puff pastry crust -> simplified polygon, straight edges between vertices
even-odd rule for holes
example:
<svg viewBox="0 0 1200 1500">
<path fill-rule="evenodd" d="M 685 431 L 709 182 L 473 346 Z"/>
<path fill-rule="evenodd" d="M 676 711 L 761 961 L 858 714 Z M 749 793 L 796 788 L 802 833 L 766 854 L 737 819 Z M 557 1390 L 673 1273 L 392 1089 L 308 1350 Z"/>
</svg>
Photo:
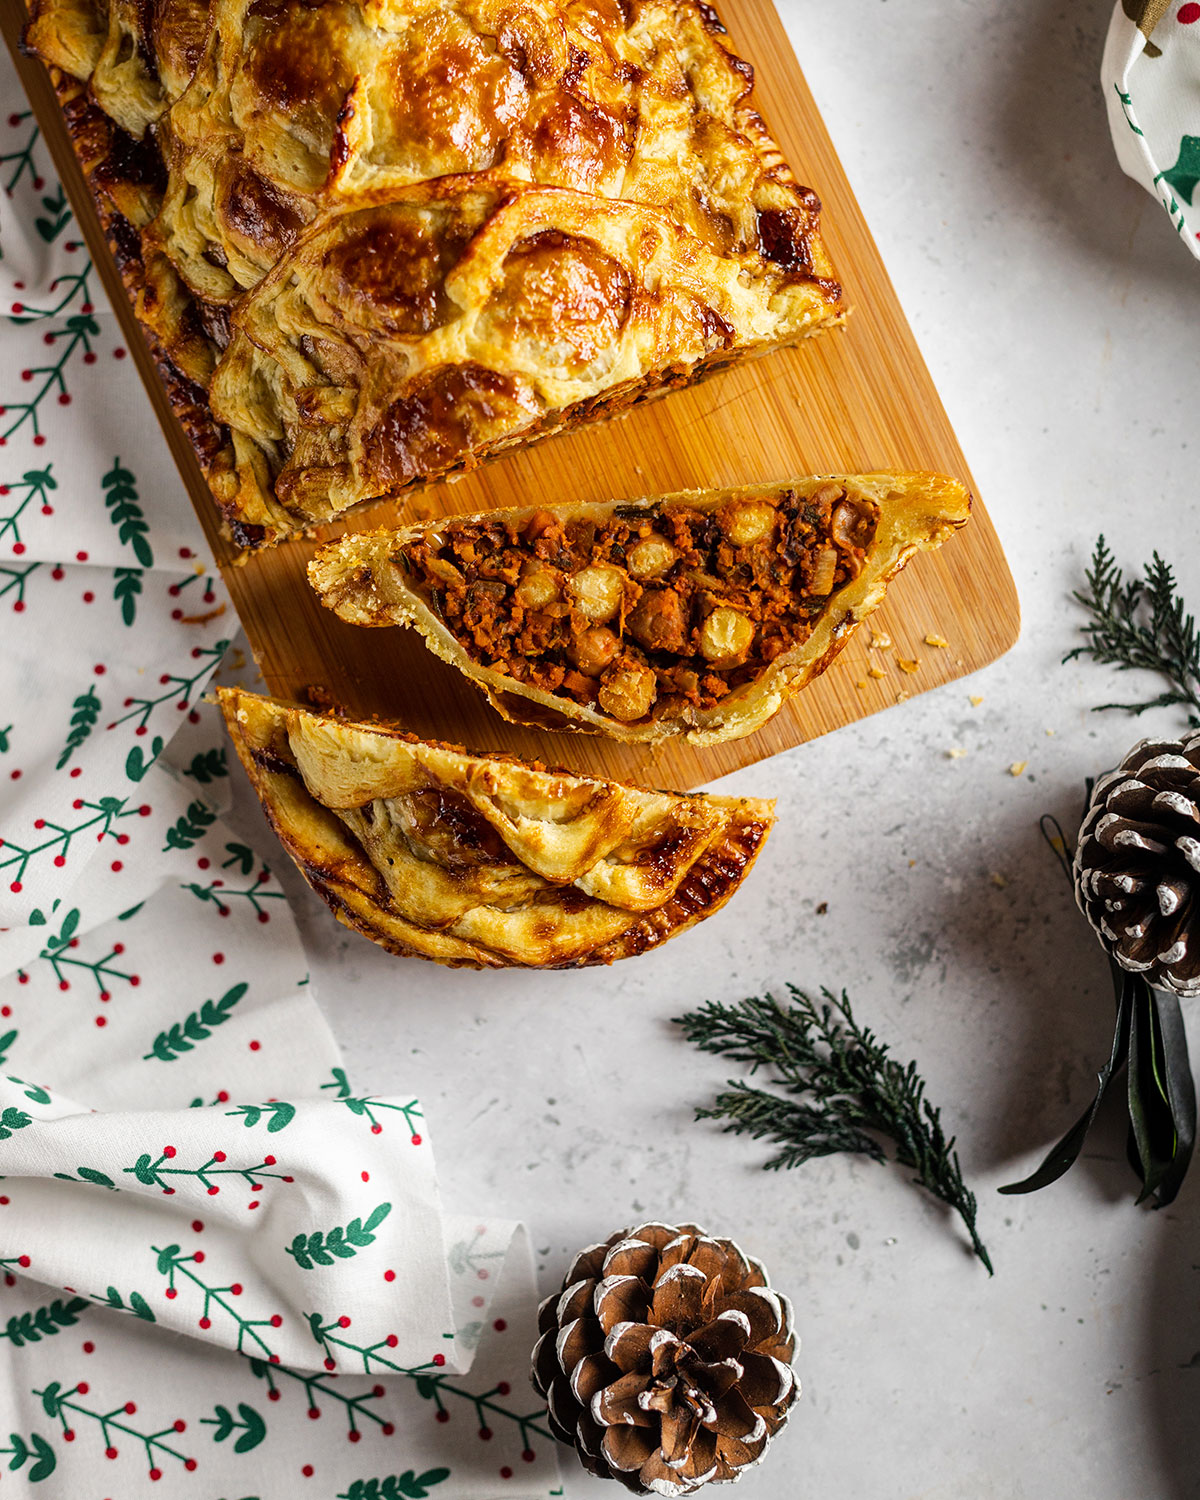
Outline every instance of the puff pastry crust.
<svg viewBox="0 0 1200 1500">
<path fill-rule="evenodd" d="M 657 499 L 494 511 L 372 534 L 350 535 L 321 549 L 309 566 L 309 578 L 326 605 L 348 622 L 364 626 L 415 625 L 433 651 L 468 675 L 507 719 L 541 727 L 591 729 L 625 741 L 652 741 L 679 734 L 698 746 L 738 738 L 755 731 L 831 662 L 856 628 L 882 601 L 888 584 L 914 553 L 936 547 L 969 517 L 970 496 L 961 482 L 935 474 L 880 473 L 810 477 L 779 484 L 680 493 Z"/>
<path fill-rule="evenodd" d="M 752 866 L 774 822 L 773 802 L 655 792 L 427 741 L 379 724 L 356 724 L 237 690 L 218 689 L 218 698 L 236 750 L 284 847 L 339 920 L 396 954 L 427 958 L 450 966 L 566 968 L 604 964 L 645 952 L 717 911 L 734 893 Z"/>
<path fill-rule="evenodd" d="M 125 278 L 173 399 L 237 542 L 253 548 L 320 523 L 369 498 L 393 494 L 590 418 L 600 417 L 841 319 L 841 294 L 821 238 L 819 200 L 797 182 L 753 104 L 753 69 L 732 53 L 714 7 L 699 0 L 154 0 L 33 0 L 26 44 L 57 71 L 63 107 Z"/>
</svg>

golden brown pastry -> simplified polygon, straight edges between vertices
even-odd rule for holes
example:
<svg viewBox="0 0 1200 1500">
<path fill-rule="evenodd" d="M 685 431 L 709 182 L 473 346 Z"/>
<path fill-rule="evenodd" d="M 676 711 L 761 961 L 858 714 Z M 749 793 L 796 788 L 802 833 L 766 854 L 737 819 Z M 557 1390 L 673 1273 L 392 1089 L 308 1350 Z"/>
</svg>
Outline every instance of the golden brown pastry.
<svg viewBox="0 0 1200 1500">
<path fill-rule="evenodd" d="M 698 746 L 746 736 L 767 721 L 790 695 L 822 672 L 884 596 L 888 583 L 915 552 L 936 547 L 969 517 L 970 495 L 958 481 L 929 473 L 798 478 L 783 484 L 688 492 L 655 499 L 497 511 L 342 539 L 319 550 L 308 573 L 323 602 L 349 623 L 368 626 L 415 625 L 433 651 L 468 675 L 507 719 L 543 727 L 593 729 L 626 741 L 652 741 L 679 734 Z"/>
<path fill-rule="evenodd" d="M 235 748 L 284 847 L 339 920 L 396 954 L 428 958 L 450 966 L 560 968 L 605 964 L 647 951 L 720 909 L 743 881 L 774 824 L 773 802 L 656 792 L 421 740 L 388 726 L 356 724 L 237 690 L 217 690 Z"/>
<path fill-rule="evenodd" d="M 820 235 L 820 202 L 795 180 L 752 102 L 753 70 L 731 52 L 713 6 L 698 0 L 143 0 L 33 0 L 26 44 L 57 70 L 67 119 L 131 295 L 214 493 L 240 545 L 258 546 L 578 422 L 608 415 L 752 354 L 787 343 L 841 319 L 841 294 Z"/>
</svg>

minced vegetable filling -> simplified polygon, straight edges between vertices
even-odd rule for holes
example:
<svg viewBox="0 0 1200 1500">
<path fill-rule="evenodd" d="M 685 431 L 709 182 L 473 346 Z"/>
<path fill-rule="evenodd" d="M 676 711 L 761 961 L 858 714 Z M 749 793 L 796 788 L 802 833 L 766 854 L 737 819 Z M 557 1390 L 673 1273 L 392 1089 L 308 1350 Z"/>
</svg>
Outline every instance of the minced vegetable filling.
<svg viewBox="0 0 1200 1500">
<path fill-rule="evenodd" d="M 407 545 L 398 563 L 474 661 L 518 681 L 587 706 L 626 723 L 710 708 L 808 636 L 831 595 L 859 574 L 877 526 L 878 508 L 831 482 L 807 497 L 794 492 L 734 499 L 710 511 L 684 505 L 618 507 L 600 522 L 537 511 L 521 520 L 448 522 L 421 543 Z"/>
</svg>

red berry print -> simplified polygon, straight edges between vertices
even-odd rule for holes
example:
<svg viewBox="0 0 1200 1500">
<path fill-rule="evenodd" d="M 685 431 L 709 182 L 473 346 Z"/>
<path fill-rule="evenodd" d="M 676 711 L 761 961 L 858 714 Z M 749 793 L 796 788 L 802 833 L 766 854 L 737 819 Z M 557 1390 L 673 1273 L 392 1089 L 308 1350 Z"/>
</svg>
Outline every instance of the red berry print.
<svg viewBox="0 0 1200 1500">
<path fill-rule="evenodd" d="M 1177 14 L 1177 19 L 1181 24 L 1190 25 L 1200 21 L 1200 4 L 1194 3 L 1190 2 L 1182 5 Z"/>
</svg>

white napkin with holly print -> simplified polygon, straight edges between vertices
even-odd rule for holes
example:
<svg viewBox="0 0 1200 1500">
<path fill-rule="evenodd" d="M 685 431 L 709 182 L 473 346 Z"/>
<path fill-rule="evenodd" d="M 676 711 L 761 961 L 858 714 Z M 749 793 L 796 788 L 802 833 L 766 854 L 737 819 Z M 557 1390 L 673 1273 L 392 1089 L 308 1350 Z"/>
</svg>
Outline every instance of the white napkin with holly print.
<svg viewBox="0 0 1200 1500">
<path fill-rule="evenodd" d="M 1200 74 L 1200 3 L 1196 0 L 1121 0 L 1113 13 L 1102 65 L 1102 82 L 1115 149 L 1122 169 L 1161 202 L 1175 231 L 1195 256 L 1200 257 Z"/>
<path fill-rule="evenodd" d="M 201 698 L 215 670 L 241 671 L 236 622 L 111 313 L 91 301 L 99 289 L 6 58 L 0 64 L 0 570 L 0 1466 L 4 1494 L 44 1500 L 158 1496 L 268 1500 L 481 1500 L 561 1494 L 551 1439 L 526 1378 L 536 1297 L 527 1245 L 520 1227 L 449 1217 L 441 1210 L 426 1123 L 411 1093 L 369 1098 L 349 1080 L 313 997 L 302 948 L 280 887 L 256 850 L 226 824 L 230 763 L 218 715 Z"/>
</svg>

